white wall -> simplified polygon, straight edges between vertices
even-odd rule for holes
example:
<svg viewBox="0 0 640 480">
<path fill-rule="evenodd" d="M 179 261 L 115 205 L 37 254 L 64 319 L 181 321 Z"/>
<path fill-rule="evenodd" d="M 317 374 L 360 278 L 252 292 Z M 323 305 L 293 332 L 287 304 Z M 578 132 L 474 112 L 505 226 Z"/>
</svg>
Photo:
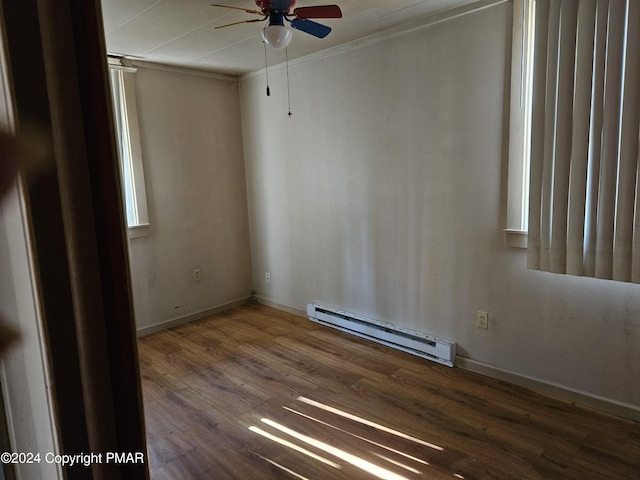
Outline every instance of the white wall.
<svg viewBox="0 0 640 480">
<path fill-rule="evenodd" d="M 562 389 L 622 408 L 625 414 L 640 415 L 640 286 L 527 271 L 524 251 L 504 246 L 508 94 L 512 15 L 509 2 L 367 45 L 289 65 L 293 118 L 287 118 L 286 73 L 274 67 L 270 72 L 271 97 L 265 97 L 263 75 L 248 75 L 240 81 L 249 204 L 254 287 L 265 301 L 302 311 L 310 300 L 455 340 L 464 367 Z M 475 328 L 475 310 L 489 311 L 490 330 Z M 271 272 L 271 284 L 264 283 L 265 272 Z"/>
<path fill-rule="evenodd" d="M 244 168 L 238 87 L 236 79 L 140 67 L 136 75 L 136 93 L 151 229 L 151 236 L 130 239 L 130 252 L 134 302 L 138 330 L 147 333 L 159 327 L 205 315 L 219 307 L 247 298 L 251 292 L 251 279 L 245 173 Z M 197 267 L 201 270 L 202 280 L 194 283 L 191 271 Z"/>
</svg>

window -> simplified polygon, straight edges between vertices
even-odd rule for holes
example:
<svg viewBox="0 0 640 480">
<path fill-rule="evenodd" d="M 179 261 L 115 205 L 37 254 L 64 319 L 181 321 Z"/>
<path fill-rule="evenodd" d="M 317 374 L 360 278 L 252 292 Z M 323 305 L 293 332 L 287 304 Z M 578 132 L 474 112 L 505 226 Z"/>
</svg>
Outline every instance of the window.
<svg viewBox="0 0 640 480">
<path fill-rule="evenodd" d="M 505 232 L 507 245 L 512 247 L 521 248 L 527 248 L 528 211 L 529 205 L 529 189 L 531 118 L 531 97 L 533 62 L 535 2 L 531 0 L 515 0 L 513 5 L 514 11 L 511 76 L 510 133 L 508 178 L 507 216 Z"/>
<path fill-rule="evenodd" d="M 125 200 L 126 215 L 130 238 L 149 235 L 149 226 L 145 186 L 135 97 L 134 82 L 135 69 L 117 66 L 110 66 L 110 76 L 118 144 L 118 149 Z"/>
<path fill-rule="evenodd" d="M 513 65 L 514 79 L 512 85 L 508 229 L 527 234 L 529 268 L 543 271 L 640 283 L 640 91 L 637 87 L 640 82 L 640 2 L 632 0 L 522 0 L 515 2 L 514 46 L 521 42 L 520 62 Z M 528 216 L 524 207 L 527 196 L 529 201 Z"/>
</svg>

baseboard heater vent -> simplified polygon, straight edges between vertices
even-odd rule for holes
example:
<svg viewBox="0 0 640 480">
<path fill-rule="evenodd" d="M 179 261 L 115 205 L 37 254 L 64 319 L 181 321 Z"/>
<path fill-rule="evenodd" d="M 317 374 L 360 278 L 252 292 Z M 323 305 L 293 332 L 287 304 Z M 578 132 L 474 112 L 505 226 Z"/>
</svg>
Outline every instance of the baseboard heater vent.
<svg viewBox="0 0 640 480">
<path fill-rule="evenodd" d="M 359 315 L 316 304 L 307 304 L 307 314 L 310 320 L 328 326 L 416 355 L 452 367 L 456 352 L 456 343 L 429 335 L 387 323 L 369 319 Z"/>
</svg>

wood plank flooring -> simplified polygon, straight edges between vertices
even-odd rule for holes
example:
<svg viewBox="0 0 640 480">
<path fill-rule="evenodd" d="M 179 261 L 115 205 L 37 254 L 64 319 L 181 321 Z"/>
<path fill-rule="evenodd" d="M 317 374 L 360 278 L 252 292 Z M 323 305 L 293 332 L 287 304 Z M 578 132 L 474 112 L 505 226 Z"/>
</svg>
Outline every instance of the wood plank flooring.
<svg viewBox="0 0 640 480">
<path fill-rule="evenodd" d="M 312 323 L 306 319 L 258 304 L 245 306 L 138 339 L 149 454 L 152 480 L 225 479 L 259 480 L 264 479 L 465 479 L 640 480 L 640 424 L 547 397 L 500 381 L 440 365 Z"/>
</svg>

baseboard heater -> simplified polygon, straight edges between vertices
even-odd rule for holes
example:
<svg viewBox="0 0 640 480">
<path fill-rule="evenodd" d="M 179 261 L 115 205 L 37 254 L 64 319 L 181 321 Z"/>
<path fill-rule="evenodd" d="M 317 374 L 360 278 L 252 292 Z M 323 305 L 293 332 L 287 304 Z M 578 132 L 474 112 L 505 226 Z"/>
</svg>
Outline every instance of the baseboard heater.
<svg viewBox="0 0 640 480">
<path fill-rule="evenodd" d="M 457 343 L 387 323 L 366 318 L 362 316 L 337 309 L 312 303 L 307 305 L 307 315 L 311 321 L 332 327 L 348 333 L 374 341 L 445 365 L 453 367 Z"/>
</svg>

